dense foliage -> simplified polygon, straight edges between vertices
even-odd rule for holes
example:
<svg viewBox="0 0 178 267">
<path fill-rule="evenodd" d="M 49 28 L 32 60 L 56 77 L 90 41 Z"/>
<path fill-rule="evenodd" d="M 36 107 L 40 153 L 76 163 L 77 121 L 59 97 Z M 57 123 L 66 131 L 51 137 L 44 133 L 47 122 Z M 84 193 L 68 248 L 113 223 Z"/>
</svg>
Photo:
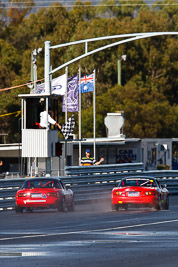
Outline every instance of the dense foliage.
<svg viewBox="0 0 178 267">
<path fill-rule="evenodd" d="M 178 97 L 178 42 L 176 34 L 143 39 L 113 47 L 95 54 L 69 66 L 69 76 L 77 74 L 80 65 L 82 69 L 82 75 L 90 74 L 96 68 L 96 123 L 97 137 L 106 136 L 104 118 L 108 112 L 124 111 L 125 122 L 124 133 L 128 137 L 152 138 L 154 137 L 178 137 L 178 107 L 177 103 Z M 20 8 L 0 9 L 0 88 L 5 88 L 25 83 L 30 80 L 31 66 L 31 53 L 35 48 L 44 47 L 45 40 L 50 40 L 52 45 L 90 38 L 128 33 L 149 32 L 161 32 L 178 31 L 178 7 L 175 0 L 163 1 L 165 5 L 159 4 L 151 6 L 147 6 L 144 1 L 129 1 L 125 1 L 126 6 L 116 0 L 103 0 L 98 6 L 94 6 L 89 2 L 75 2 L 73 8 L 67 8 L 56 2 L 48 8 L 41 8 L 34 12 L 34 1 L 9 0 L 9 2 L 21 2 Z M 29 93 L 29 88 L 24 87 L 0 93 L 0 115 L 20 110 L 20 104 L 19 93 Z M 92 93 L 82 94 L 82 137 L 93 137 L 93 122 Z M 52 50 L 51 61 L 53 69 L 67 61 L 84 53 L 84 44 Z M 0 117 L 1 133 L 8 133 L 8 142 L 18 142 L 18 133 L 19 117 L 11 116 Z M 127 54 L 127 60 L 122 62 L 122 86 L 117 84 L 117 62 L 123 54 Z M 44 75 L 44 53 L 39 53 L 38 58 L 38 78 L 42 79 Z M 111 42 L 107 40 L 89 43 L 88 51 Z M 56 72 L 53 77 L 63 74 L 64 70 Z M 76 133 L 78 129 L 78 114 L 75 114 L 77 122 Z M 65 116 L 61 113 L 61 120 Z"/>
</svg>

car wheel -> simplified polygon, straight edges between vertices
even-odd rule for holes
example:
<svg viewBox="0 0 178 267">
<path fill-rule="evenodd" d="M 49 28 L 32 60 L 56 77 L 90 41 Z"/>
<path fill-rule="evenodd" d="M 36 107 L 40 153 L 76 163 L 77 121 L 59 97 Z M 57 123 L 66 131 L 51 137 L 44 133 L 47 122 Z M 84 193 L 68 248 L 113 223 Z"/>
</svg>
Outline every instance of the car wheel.
<svg viewBox="0 0 178 267">
<path fill-rule="evenodd" d="M 128 209 L 128 205 L 123 205 L 123 207 L 122 205 L 123 209 L 127 211 Z"/>
<path fill-rule="evenodd" d="M 119 206 L 117 205 L 112 205 L 112 210 L 114 211 L 118 211 L 119 210 Z"/>
<path fill-rule="evenodd" d="M 32 213 L 33 211 L 33 209 L 28 207 L 27 209 L 26 207 L 26 212 Z"/>
<path fill-rule="evenodd" d="M 63 212 L 67 211 L 67 210 L 64 197 L 63 197 L 58 207 L 58 211 L 62 211 Z"/>
<path fill-rule="evenodd" d="M 167 210 L 169 209 L 169 198 L 168 196 L 165 204 L 164 207 L 165 210 Z"/>
<path fill-rule="evenodd" d="M 162 206 L 161 201 L 161 197 L 159 197 L 159 199 L 158 203 L 155 208 L 157 209 L 155 210 L 161 210 Z"/>
<path fill-rule="evenodd" d="M 15 212 L 18 213 L 22 213 L 23 212 L 23 208 L 19 207 L 16 203 L 15 208 Z"/>
<path fill-rule="evenodd" d="M 68 209 L 68 211 L 74 211 L 75 210 L 75 206 L 74 197 L 72 201 L 72 202 Z"/>
</svg>

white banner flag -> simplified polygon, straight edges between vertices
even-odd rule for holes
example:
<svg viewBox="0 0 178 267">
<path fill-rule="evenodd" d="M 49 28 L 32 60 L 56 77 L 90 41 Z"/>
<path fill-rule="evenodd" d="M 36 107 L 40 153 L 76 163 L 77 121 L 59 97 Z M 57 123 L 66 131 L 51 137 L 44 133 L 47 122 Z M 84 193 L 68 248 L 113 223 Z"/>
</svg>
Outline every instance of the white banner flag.
<svg viewBox="0 0 178 267">
<path fill-rule="evenodd" d="M 67 80 L 66 78 L 66 74 L 63 75 L 58 77 L 52 80 L 52 89 L 51 94 L 60 95 L 65 95 L 66 84 Z"/>
<path fill-rule="evenodd" d="M 51 94 L 60 95 L 65 95 L 66 81 L 66 74 L 65 74 L 63 75 L 62 75 L 52 80 L 51 93 Z M 43 83 L 38 85 L 37 86 L 37 92 L 35 93 L 40 94 L 44 94 L 45 92 L 45 84 Z"/>
</svg>

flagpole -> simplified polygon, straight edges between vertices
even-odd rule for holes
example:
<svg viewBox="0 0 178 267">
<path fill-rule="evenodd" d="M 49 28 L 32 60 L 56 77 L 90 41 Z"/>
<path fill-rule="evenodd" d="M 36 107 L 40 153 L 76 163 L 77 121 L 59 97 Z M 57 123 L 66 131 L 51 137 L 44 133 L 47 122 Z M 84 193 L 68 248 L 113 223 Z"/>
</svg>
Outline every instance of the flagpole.
<svg viewBox="0 0 178 267">
<path fill-rule="evenodd" d="M 65 96 L 65 123 L 67 123 L 67 95 L 68 81 L 68 68 L 67 66 L 65 70 L 66 76 L 66 81 Z M 67 161 L 67 141 L 65 138 L 65 144 L 64 159 L 64 169 L 65 169 Z"/>
<path fill-rule="evenodd" d="M 93 138 L 94 140 L 93 145 L 94 157 L 96 160 L 96 95 L 95 91 L 96 93 L 95 82 L 96 71 L 94 69 L 94 81 L 93 86 L 94 84 L 93 89 Z"/>
<path fill-rule="evenodd" d="M 81 68 L 79 68 L 79 167 L 81 164 Z"/>
<path fill-rule="evenodd" d="M 65 70 L 66 76 L 66 82 L 65 95 L 65 124 L 67 121 L 67 94 L 68 80 L 68 68 L 67 66 Z"/>
</svg>

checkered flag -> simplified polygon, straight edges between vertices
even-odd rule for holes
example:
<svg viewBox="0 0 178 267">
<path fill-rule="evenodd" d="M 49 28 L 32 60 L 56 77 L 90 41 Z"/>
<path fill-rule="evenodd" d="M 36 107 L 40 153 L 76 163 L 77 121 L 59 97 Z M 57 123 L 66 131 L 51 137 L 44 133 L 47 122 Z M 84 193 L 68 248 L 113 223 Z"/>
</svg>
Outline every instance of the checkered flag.
<svg viewBox="0 0 178 267">
<path fill-rule="evenodd" d="M 61 133 L 62 133 L 65 139 L 68 139 L 71 134 L 72 134 L 75 124 L 75 122 L 74 115 L 72 115 L 62 127 L 61 129 Z"/>
</svg>

